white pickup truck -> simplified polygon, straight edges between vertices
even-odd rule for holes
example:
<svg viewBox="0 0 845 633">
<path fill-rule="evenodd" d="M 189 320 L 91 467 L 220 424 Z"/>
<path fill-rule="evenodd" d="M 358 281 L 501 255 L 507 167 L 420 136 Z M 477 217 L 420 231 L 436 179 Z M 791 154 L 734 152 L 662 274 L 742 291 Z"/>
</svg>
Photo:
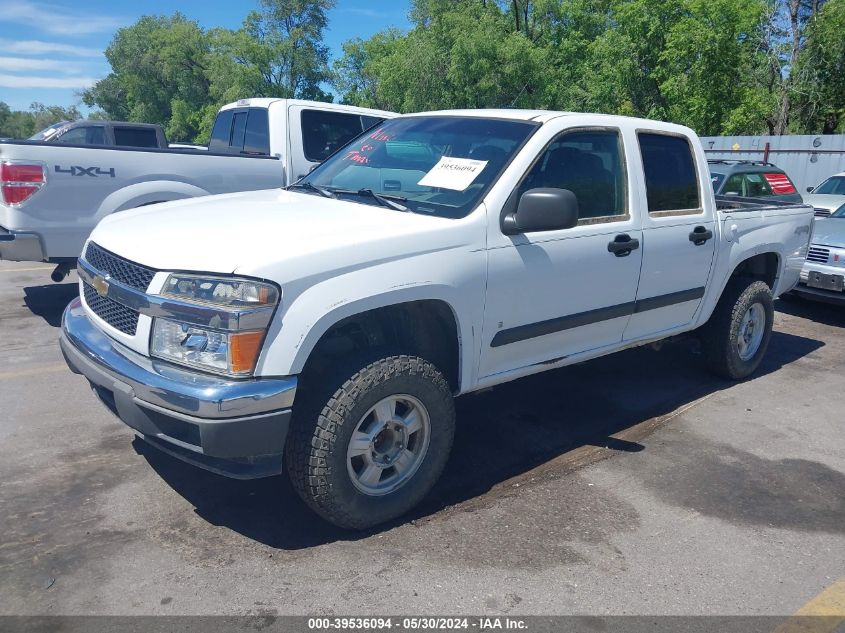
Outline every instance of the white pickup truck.
<svg viewBox="0 0 845 633">
<path fill-rule="evenodd" d="M 0 259 L 19 261 L 45 261 L 58 264 L 52 279 L 60 282 L 73 267 L 85 241 L 99 220 L 116 212 L 162 202 L 230 192 L 263 189 L 287 185 L 308 172 L 347 141 L 394 114 L 380 111 L 311 101 L 275 99 L 246 99 L 224 106 L 217 115 L 207 151 L 197 148 L 115 147 L 106 145 L 113 137 L 101 129 L 103 121 L 76 122 L 71 133 L 102 139 L 99 147 L 83 139 L 63 139 L 61 144 L 48 141 L 0 141 Z"/>
<path fill-rule="evenodd" d="M 709 366 L 723 376 L 739 380 L 755 371 L 768 345 L 773 321 L 773 297 L 794 288 L 806 255 L 814 212 L 809 206 L 785 204 L 771 206 L 732 200 L 730 209 L 719 210 L 711 188 L 706 157 L 694 132 L 678 125 L 613 116 L 513 110 L 481 110 L 415 114 L 392 119 L 362 135 L 288 189 L 243 193 L 177 202 L 107 217 L 94 231 L 79 262 L 80 296 L 64 312 L 61 345 L 70 368 L 86 377 L 104 403 L 148 442 L 198 466 L 243 479 L 287 471 L 302 498 L 325 519 L 348 528 L 365 528 L 403 514 L 423 498 L 440 475 L 451 449 L 455 419 L 453 397 L 532 374 L 687 332 L 700 336 Z"/>
</svg>

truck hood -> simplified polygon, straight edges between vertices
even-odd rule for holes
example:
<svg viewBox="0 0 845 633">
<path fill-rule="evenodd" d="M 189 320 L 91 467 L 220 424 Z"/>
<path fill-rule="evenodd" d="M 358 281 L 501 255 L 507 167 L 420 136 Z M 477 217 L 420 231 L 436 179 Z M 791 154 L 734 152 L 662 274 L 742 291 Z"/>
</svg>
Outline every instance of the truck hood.
<svg viewBox="0 0 845 633">
<path fill-rule="evenodd" d="M 845 196 L 833 194 L 811 194 L 806 196 L 805 201 L 806 203 L 811 205 L 815 208 L 827 209 L 834 213 L 841 205 L 845 204 Z"/>
<path fill-rule="evenodd" d="M 814 224 L 813 235 L 810 243 L 841 248 L 845 246 L 845 218 L 816 218 Z"/>
<path fill-rule="evenodd" d="M 466 245 L 474 231 L 456 230 L 461 225 L 468 228 L 464 221 L 400 212 L 384 207 L 325 198 L 319 196 L 276 189 L 204 197 L 153 205 L 112 215 L 100 221 L 90 238 L 104 248 L 132 261 L 162 270 L 170 270 L 249 274 L 273 278 L 265 272 L 278 269 L 279 263 L 309 260 L 312 268 L 318 258 L 323 269 L 353 264 L 358 260 L 385 261 L 394 258 Z"/>
</svg>

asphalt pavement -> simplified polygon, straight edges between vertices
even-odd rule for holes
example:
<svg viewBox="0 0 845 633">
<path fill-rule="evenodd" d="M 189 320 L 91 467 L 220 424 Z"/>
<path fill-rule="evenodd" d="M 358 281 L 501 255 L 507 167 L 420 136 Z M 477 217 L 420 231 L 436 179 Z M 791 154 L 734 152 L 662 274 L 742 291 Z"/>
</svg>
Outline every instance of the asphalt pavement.
<svg viewBox="0 0 845 633">
<path fill-rule="evenodd" d="M 141 614 L 315 615 L 368 614 L 790 614 L 845 576 L 845 439 L 842 404 L 845 387 L 845 309 L 802 301 L 777 302 L 775 330 L 764 364 L 753 378 L 734 385 L 709 376 L 693 343 L 670 343 L 659 350 L 642 348 L 538 375 L 459 399 L 456 444 L 445 474 L 429 499 L 414 514 L 367 534 L 340 531 L 311 514 L 282 477 L 247 482 L 230 480 L 190 467 L 145 445 L 98 403 L 84 379 L 66 369 L 57 344 L 61 310 L 76 295 L 75 276 L 60 284 L 51 283 L 47 265 L 0 263 L 0 615 Z"/>
</svg>

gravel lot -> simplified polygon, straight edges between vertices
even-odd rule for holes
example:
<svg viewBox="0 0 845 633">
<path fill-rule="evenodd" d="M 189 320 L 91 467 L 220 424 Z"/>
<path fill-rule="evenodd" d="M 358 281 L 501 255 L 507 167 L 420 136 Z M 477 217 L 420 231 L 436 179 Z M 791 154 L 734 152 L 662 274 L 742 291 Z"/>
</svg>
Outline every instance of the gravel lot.
<svg viewBox="0 0 845 633">
<path fill-rule="evenodd" d="M 449 467 L 433 495 L 415 515 L 377 531 L 361 534 L 342 532 L 320 521 L 304 507 L 283 477 L 241 483 L 199 471 L 147 447 L 97 402 L 84 379 L 67 371 L 56 343 L 62 308 L 76 294 L 75 277 L 54 285 L 44 264 L 0 264 L 0 614 L 480 614 L 789 614 L 845 575 L 845 439 L 842 406 L 845 383 L 845 309 L 805 302 L 778 302 L 774 337 L 762 368 L 752 380 L 733 385 L 709 377 L 690 343 L 638 349 L 519 381 L 458 400 L 458 435 Z"/>
</svg>

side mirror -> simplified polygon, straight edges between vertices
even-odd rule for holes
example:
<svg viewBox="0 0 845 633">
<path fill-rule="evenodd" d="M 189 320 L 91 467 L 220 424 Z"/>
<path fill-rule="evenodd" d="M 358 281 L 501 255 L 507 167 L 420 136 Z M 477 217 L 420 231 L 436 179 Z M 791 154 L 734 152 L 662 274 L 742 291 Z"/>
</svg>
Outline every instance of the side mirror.
<svg viewBox="0 0 845 633">
<path fill-rule="evenodd" d="M 814 189 L 814 187 L 810 186 L 806 188 L 807 193 L 812 193 Z"/>
<path fill-rule="evenodd" d="M 505 235 L 512 235 L 531 232 L 559 230 L 571 228 L 577 225 L 579 212 L 577 198 L 571 190 L 552 188 L 536 188 L 526 191 L 521 197 L 516 211 L 505 216 L 502 221 L 502 230 Z"/>
</svg>

